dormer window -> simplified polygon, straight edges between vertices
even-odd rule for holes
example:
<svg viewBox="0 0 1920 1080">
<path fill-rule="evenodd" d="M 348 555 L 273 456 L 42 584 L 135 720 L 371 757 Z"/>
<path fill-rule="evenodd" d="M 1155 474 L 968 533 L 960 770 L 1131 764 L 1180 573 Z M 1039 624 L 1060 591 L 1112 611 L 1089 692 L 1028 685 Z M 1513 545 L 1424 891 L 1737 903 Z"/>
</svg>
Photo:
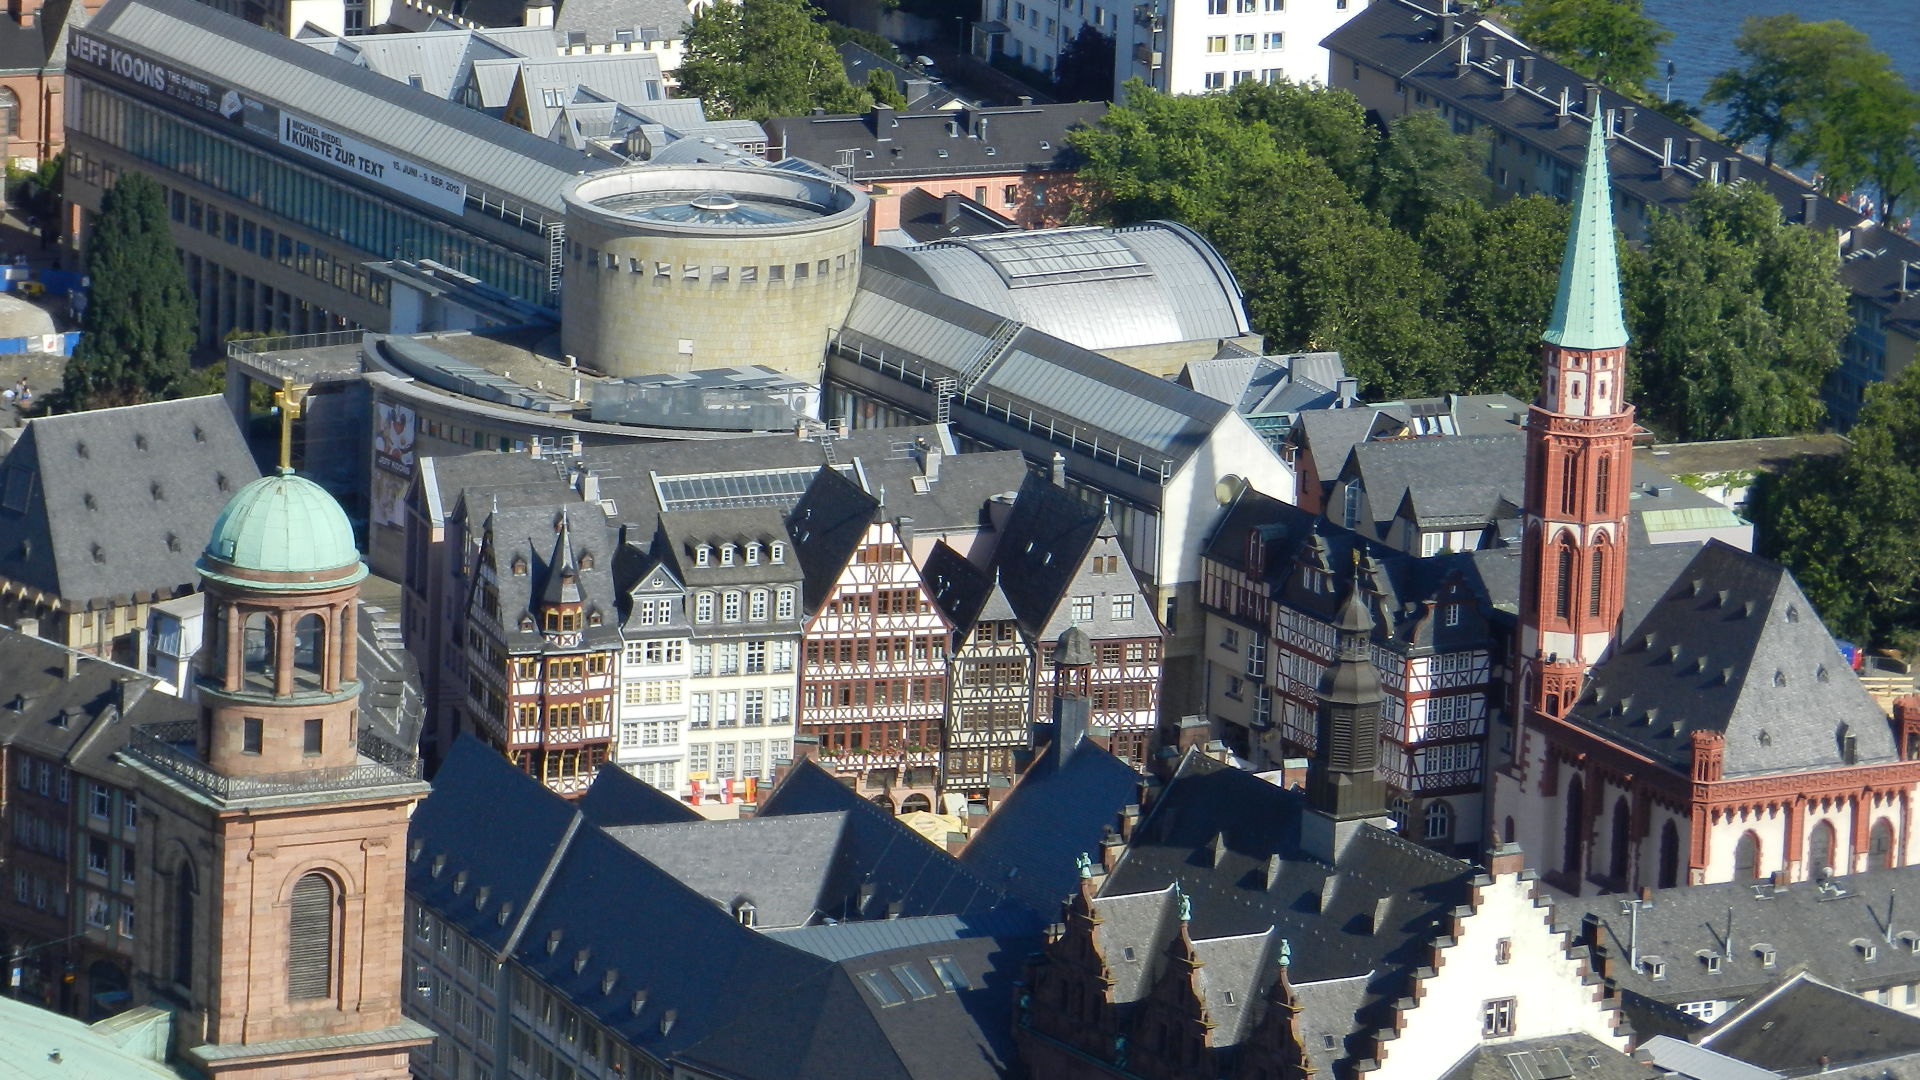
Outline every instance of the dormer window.
<svg viewBox="0 0 1920 1080">
<path fill-rule="evenodd" d="M 744 560 L 746 565 L 758 565 L 760 561 L 761 551 L 761 546 L 757 543 L 750 543 L 745 546 L 744 552 L 745 552 Z"/>
<path fill-rule="evenodd" d="M 710 565 L 711 554 L 711 550 L 706 544 L 696 546 L 694 553 L 694 564 L 698 567 L 705 567 Z"/>
<path fill-rule="evenodd" d="M 773 564 L 785 564 L 786 546 L 783 542 L 773 542 L 770 547 L 770 562 Z"/>
<path fill-rule="evenodd" d="M 736 556 L 736 547 L 731 544 L 721 545 L 720 552 L 720 562 L 722 566 L 731 566 L 735 564 Z"/>
</svg>

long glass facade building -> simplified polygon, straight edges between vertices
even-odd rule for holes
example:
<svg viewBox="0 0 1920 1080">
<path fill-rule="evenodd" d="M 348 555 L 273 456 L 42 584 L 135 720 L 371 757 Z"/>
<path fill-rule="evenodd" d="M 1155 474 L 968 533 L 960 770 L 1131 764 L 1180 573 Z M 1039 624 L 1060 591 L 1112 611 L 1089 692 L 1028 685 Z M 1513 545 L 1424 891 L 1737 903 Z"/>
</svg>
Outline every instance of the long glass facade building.
<svg viewBox="0 0 1920 1080">
<path fill-rule="evenodd" d="M 202 338 L 210 343 L 235 330 L 295 335 L 358 327 L 388 330 L 385 285 L 362 264 L 395 258 L 434 260 L 535 305 L 557 306 L 563 185 L 602 162 L 189 0 L 113 0 L 69 41 L 67 195 L 84 212 L 78 233 L 84 245 L 100 196 L 121 172 L 144 171 L 166 188 L 173 234 L 201 307 Z"/>
</svg>

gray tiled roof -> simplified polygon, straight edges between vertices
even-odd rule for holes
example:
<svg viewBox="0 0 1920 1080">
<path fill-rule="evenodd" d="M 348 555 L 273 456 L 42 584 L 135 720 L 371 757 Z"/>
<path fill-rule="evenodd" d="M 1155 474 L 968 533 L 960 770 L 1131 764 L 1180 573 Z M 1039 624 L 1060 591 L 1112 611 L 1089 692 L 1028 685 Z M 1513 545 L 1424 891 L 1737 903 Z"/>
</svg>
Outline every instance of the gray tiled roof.
<svg viewBox="0 0 1920 1080">
<path fill-rule="evenodd" d="M 780 117 L 767 121 L 771 156 L 804 158 L 831 166 L 840 163 L 844 152 L 851 151 L 854 180 L 1016 175 L 1024 172 L 1068 169 L 1067 134 L 1076 127 L 1096 125 L 1109 107 L 1103 102 L 974 108 L 937 112 Z M 984 119 L 988 137 L 978 135 Z"/>
<path fill-rule="evenodd" d="M 1725 735 L 1724 775 L 1730 777 L 1831 768 L 1843 765 L 1842 735 L 1852 736 L 1860 764 L 1897 760 L 1898 754 L 1885 715 L 1870 698 L 1789 572 L 1781 565 L 1715 540 L 1706 544 L 1647 613 L 1592 672 L 1570 720 L 1682 770 L 1690 768 L 1692 731 L 1716 731 Z"/>
<path fill-rule="evenodd" d="M 1236 337 L 1250 332 L 1238 285 L 1220 255 L 1191 229 L 1167 221 L 1119 228 L 1085 227 L 948 239 L 915 248 L 875 248 L 867 257 L 874 266 L 1088 349 L 1099 351 L 1133 346 Z M 1051 268 L 1040 280 L 1008 274 L 1010 268 L 1020 272 Z"/>
<path fill-rule="evenodd" d="M 1076 856 L 1086 854 L 1097 863 L 1101 854 L 1101 841 L 1119 819 L 1121 809 L 1137 800 L 1141 775 L 1130 765 L 1090 741 L 1082 740 L 1062 760 L 1058 741 L 1045 748 L 963 850 L 959 859 L 988 881 L 995 882 L 1037 911 L 1053 914 L 1077 886 Z"/>
<path fill-rule="evenodd" d="M 108 758 L 124 744 L 129 727 L 137 725 L 197 719 L 199 708 L 154 688 L 155 679 L 134 670 L 7 627 L 0 627 L 0 670 L 7 677 L 0 698 L 0 743 L 50 759 L 89 764 L 95 776 L 119 770 Z M 73 675 L 68 677 L 68 657 L 74 659 Z"/>
<path fill-rule="evenodd" d="M 1804 972 L 1757 1001 L 1748 1001 L 1701 1036 L 1700 1044 L 1707 1049 L 1791 1077 L 1826 1072 L 1830 1066 L 1855 1066 L 1892 1058 L 1920 1055 L 1920 1018 L 1822 983 Z"/>
<path fill-rule="evenodd" d="M 1725 883 L 1657 890 L 1639 911 L 1637 929 L 1615 894 L 1557 901 L 1556 924 L 1579 935 L 1584 920 L 1593 924 L 1593 940 L 1609 959 L 1608 979 L 1625 992 L 1670 1005 L 1709 1000 L 1738 1000 L 1762 993 L 1796 970 L 1804 970 L 1828 984 L 1857 993 L 1920 981 L 1920 952 L 1912 948 L 1909 936 L 1920 931 L 1920 921 L 1898 912 L 1891 942 L 1886 939 L 1889 899 L 1897 892 L 1920 893 L 1920 865 L 1836 877 L 1830 890 L 1810 881 L 1780 888 L 1754 883 Z M 1855 942 L 1878 945 L 1871 963 Z M 1722 956 L 1717 971 L 1701 960 L 1703 953 Z M 1644 965 L 1636 971 L 1627 963 L 1636 946 Z M 1733 915 L 1733 948 L 1728 950 L 1728 915 Z M 1768 966 L 1761 945 L 1773 949 L 1773 964 Z M 1654 972 L 1647 958 L 1659 958 L 1665 967 Z"/>
<path fill-rule="evenodd" d="M 742 902 L 754 906 L 757 925 L 788 927 L 807 925 L 817 917 L 843 918 L 842 903 L 855 898 L 853 886 L 844 878 L 839 849 L 846 814 L 829 812 L 772 818 L 607 827 L 608 834 L 729 912 Z"/>
<path fill-rule="evenodd" d="M 387 77 L 243 21 L 194 0 L 110 0 L 89 23 L 89 31 L 169 59 L 172 63 L 385 147 L 405 157 L 439 168 L 480 188 L 556 214 L 561 210 L 560 190 L 580 171 L 597 167 L 593 159 L 429 93 L 396 87 Z"/>
<path fill-rule="evenodd" d="M 0 575 L 82 609 L 100 601 L 137 596 L 166 598 L 193 589 L 199 580 L 194 564 L 227 500 L 260 474 L 223 398 L 211 396 L 32 419 L 0 468 Z"/>
<path fill-rule="evenodd" d="M 1650 1067 L 1582 1032 L 1531 1039 L 1483 1044 L 1468 1053 L 1439 1076 L 1439 1080 L 1533 1080 L 1542 1075 L 1556 1076 L 1556 1080 L 1651 1080 L 1662 1075 L 1661 1070 Z"/>
<path fill-rule="evenodd" d="M 1376 519 L 1383 522 L 1405 509 L 1411 509 L 1413 521 L 1425 529 L 1457 524 L 1471 525 L 1513 517 L 1523 500 L 1524 436 L 1513 434 L 1366 441 L 1353 447 L 1350 465 L 1339 475 L 1360 477 Z"/>
<path fill-rule="evenodd" d="M 632 30 L 638 39 L 681 39 L 692 16 L 685 0 L 563 0 L 555 19 L 555 29 L 563 33 L 584 32 L 590 44 L 601 45 L 613 43 L 619 30 Z"/>
</svg>

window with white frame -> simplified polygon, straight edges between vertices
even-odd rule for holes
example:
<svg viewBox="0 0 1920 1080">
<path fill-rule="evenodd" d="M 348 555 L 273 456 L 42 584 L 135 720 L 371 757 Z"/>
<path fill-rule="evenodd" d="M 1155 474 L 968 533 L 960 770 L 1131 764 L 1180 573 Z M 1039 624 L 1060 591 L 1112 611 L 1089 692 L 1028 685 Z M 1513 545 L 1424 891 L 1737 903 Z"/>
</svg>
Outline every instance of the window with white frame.
<svg viewBox="0 0 1920 1080">
<path fill-rule="evenodd" d="M 716 728 L 731 728 L 737 726 L 739 718 L 740 691 L 727 691 L 716 694 L 714 719 Z"/>
<path fill-rule="evenodd" d="M 1451 839 L 1453 830 L 1453 817 L 1450 805 L 1444 801 L 1436 801 L 1429 804 L 1423 812 L 1423 826 L 1425 839 L 1429 841 L 1439 841 Z"/>
<path fill-rule="evenodd" d="M 774 564 L 784 564 L 786 552 L 786 545 L 782 542 L 775 541 L 770 545 L 769 554 L 769 561 Z"/>
<path fill-rule="evenodd" d="M 760 622 L 765 621 L 768 616 L 768 603 L 769 595 L 766 589 L 756 589 L 751 591 L 749 598 L 749 617 L 751 621 Z"/>
<path fill-rule="evenodd" d="M 781 620 L 792 620 L 795 616 L 795 590 L 791 588 L 781 588 L 777 594 L 776 617 Z"/>
<path fill-rule="evenodd" d="M 744 553 L 744 560 L 746 565 L 758 565 L 761 557 L 761 545 L 756 542 L 745 544 Z"/>
<path fill-rule="evenodd" d="M 713 673 L 712 645 L 698 644 L 692 647 L 691 674 L 695 676 L 707 676 Z"/>
<path fill-rule="evenodd" d="M 1118 621 L 1130 620 L 1134 618 L 1135 610 L 1135 597 L 1130 595 L 1111 596 L 1111 619 Z"/>
<path fill-rule="evenodd" d="M 744 726 L 755 727 L 764 725 L 766 718 L 766 691 L 758 689 L 744 691 L 742 721 Z"/>
<path fill-rule="evenodd" d="M 711 724 L 711 704 L 712 698 L 709 693 L 693 693 L 688 697 L 688 727 L 696 730 L 709 728 Z"/>
<path fill-rule="evenodd" d="M 723 566 L 731 566 L 735 564 L 736 558 L 736 549 L 734 545 L 730 544 L 725 544 L 720 547 L 720 564 Z"/>
<path fill-rule="evenodd" d="M 752 674 L 761 674 L 767 671 L 767 643 L 763 640 L 753 640 L 745 643 L 745 673 Z"/>
<path fill-rule="evenodd" d="M 695 550 L 695 557 L 694 562 L 697 567 L 705 567 L 710 565 L 711 549 L 706 545 L 702 544 L 697 546 Z"/>
<path fill-rule="evenodd" d="M 714 610 L 714 599 L 713 594 L 706 592 L 696 594 L 695 607 L 695 621 L 701 623 L 708 623 L 713 620 Z"/>
<path fill-rule="evenodd" d="M 695 744 L 688 747 L 687 760 L 689 779 L 693 778 L 691 774 L 709 772 L 710 754 L 710 744 Z"/>
<path fill-rule="evenodd" d="M 739 666 L 740 644 L 736 642 L 725 642 L 718 645 L 717 672 L 721 675 L 731 675 L 739 673 Z"/>
<path fill-rule="evenodd" d="M 722 622 L 739 622 L 741 615 L 741 594 L 736 590 L 730 590 L 723 594 L 722 605 Z"/>
<path fill-rule="evenodd" d="M 1502 998 L 1483 1002 L 1483 1037 L 1500 1037 L 1513 1035 L 1515 1028 L 1516 998 Z"/>
<path fill-rule="evenodd" d="M 742 743 L 741 771 L 744 776 L 764 776 L 764 743 L 760 741 L 747 741 Z"/>
<path fill-rule="evenodd" d="M 1284 46 L 1284 33 L 1276 31 L 1270 31 L 1263 34 L 1262 47 L 1266 50 L 1281 50 Z"/>
<path fill-rule="evenodd" d="M 1251 33 L 1233 35 L 1233 50 L 1237 52 L 1252 51 L 1256 48 L 1256 35 Z M 1241 0 L 1244 5 L 1252 0 Z"/>
<path fill-rule="evenodd" d="M 770 642 L 770 667 L 773 672 L 785 672 L 794 670 L 796 650 L 795 642 L 788 639 L 777 639 Z"/>
<path fill-rule="evenodd" d="M 1092 621 L 1094 614 L 1094 597 L 1090 595 L 1074 596 L 1070 599 L 1070 620 L 1075 623 L 1088 623 Z"/>
<path fill-rule="evenodd" d="M 1224 35 L 1211 35 L 1206 38 L 1206 51 L 1210 54 L 1220 54 L 1228 51 L 1228 37 Z"/>
<path fill-rule="evenodd" d="M 676 720 L 645 721 L 641 726 L 639 746 L 650 746 L 673 745 L 679 741 L 679 724 Z"/>
<path fill-rule="evenodd" d="M 777 688 L 770 691 L 769 708 L 769 720 L 775 723 L 790 722 L 793 714 L 793 690 L 789 688 Z"/>
<path fill-rule="evenodd" d="M 736 762 L 737 744 L 733 742 L 720 742 L 714 744 L 714 772 L 717 778 L 732 777 L 736 775 Z"/>
</svg>

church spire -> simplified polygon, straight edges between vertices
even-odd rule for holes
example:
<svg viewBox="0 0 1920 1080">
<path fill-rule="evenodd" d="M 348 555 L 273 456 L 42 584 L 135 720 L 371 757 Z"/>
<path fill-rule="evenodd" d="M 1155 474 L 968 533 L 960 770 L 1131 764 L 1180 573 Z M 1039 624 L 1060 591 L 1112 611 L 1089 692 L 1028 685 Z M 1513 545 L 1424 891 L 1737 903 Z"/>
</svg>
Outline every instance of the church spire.
<svg viewBox="0 0 1920 1080">
<path fill-rule="evenodd" d="M 1599 350 L 1623 347 L 1628 340 L 1621 300 L 1606 144 L 1606 113 L 1590 117 L 1590 130 L 1579 188 L 1574 197 L 1571 226 L 1564 251 L 1555 308 L 1542 340 L 1567 349 Z"/>
</svg>

